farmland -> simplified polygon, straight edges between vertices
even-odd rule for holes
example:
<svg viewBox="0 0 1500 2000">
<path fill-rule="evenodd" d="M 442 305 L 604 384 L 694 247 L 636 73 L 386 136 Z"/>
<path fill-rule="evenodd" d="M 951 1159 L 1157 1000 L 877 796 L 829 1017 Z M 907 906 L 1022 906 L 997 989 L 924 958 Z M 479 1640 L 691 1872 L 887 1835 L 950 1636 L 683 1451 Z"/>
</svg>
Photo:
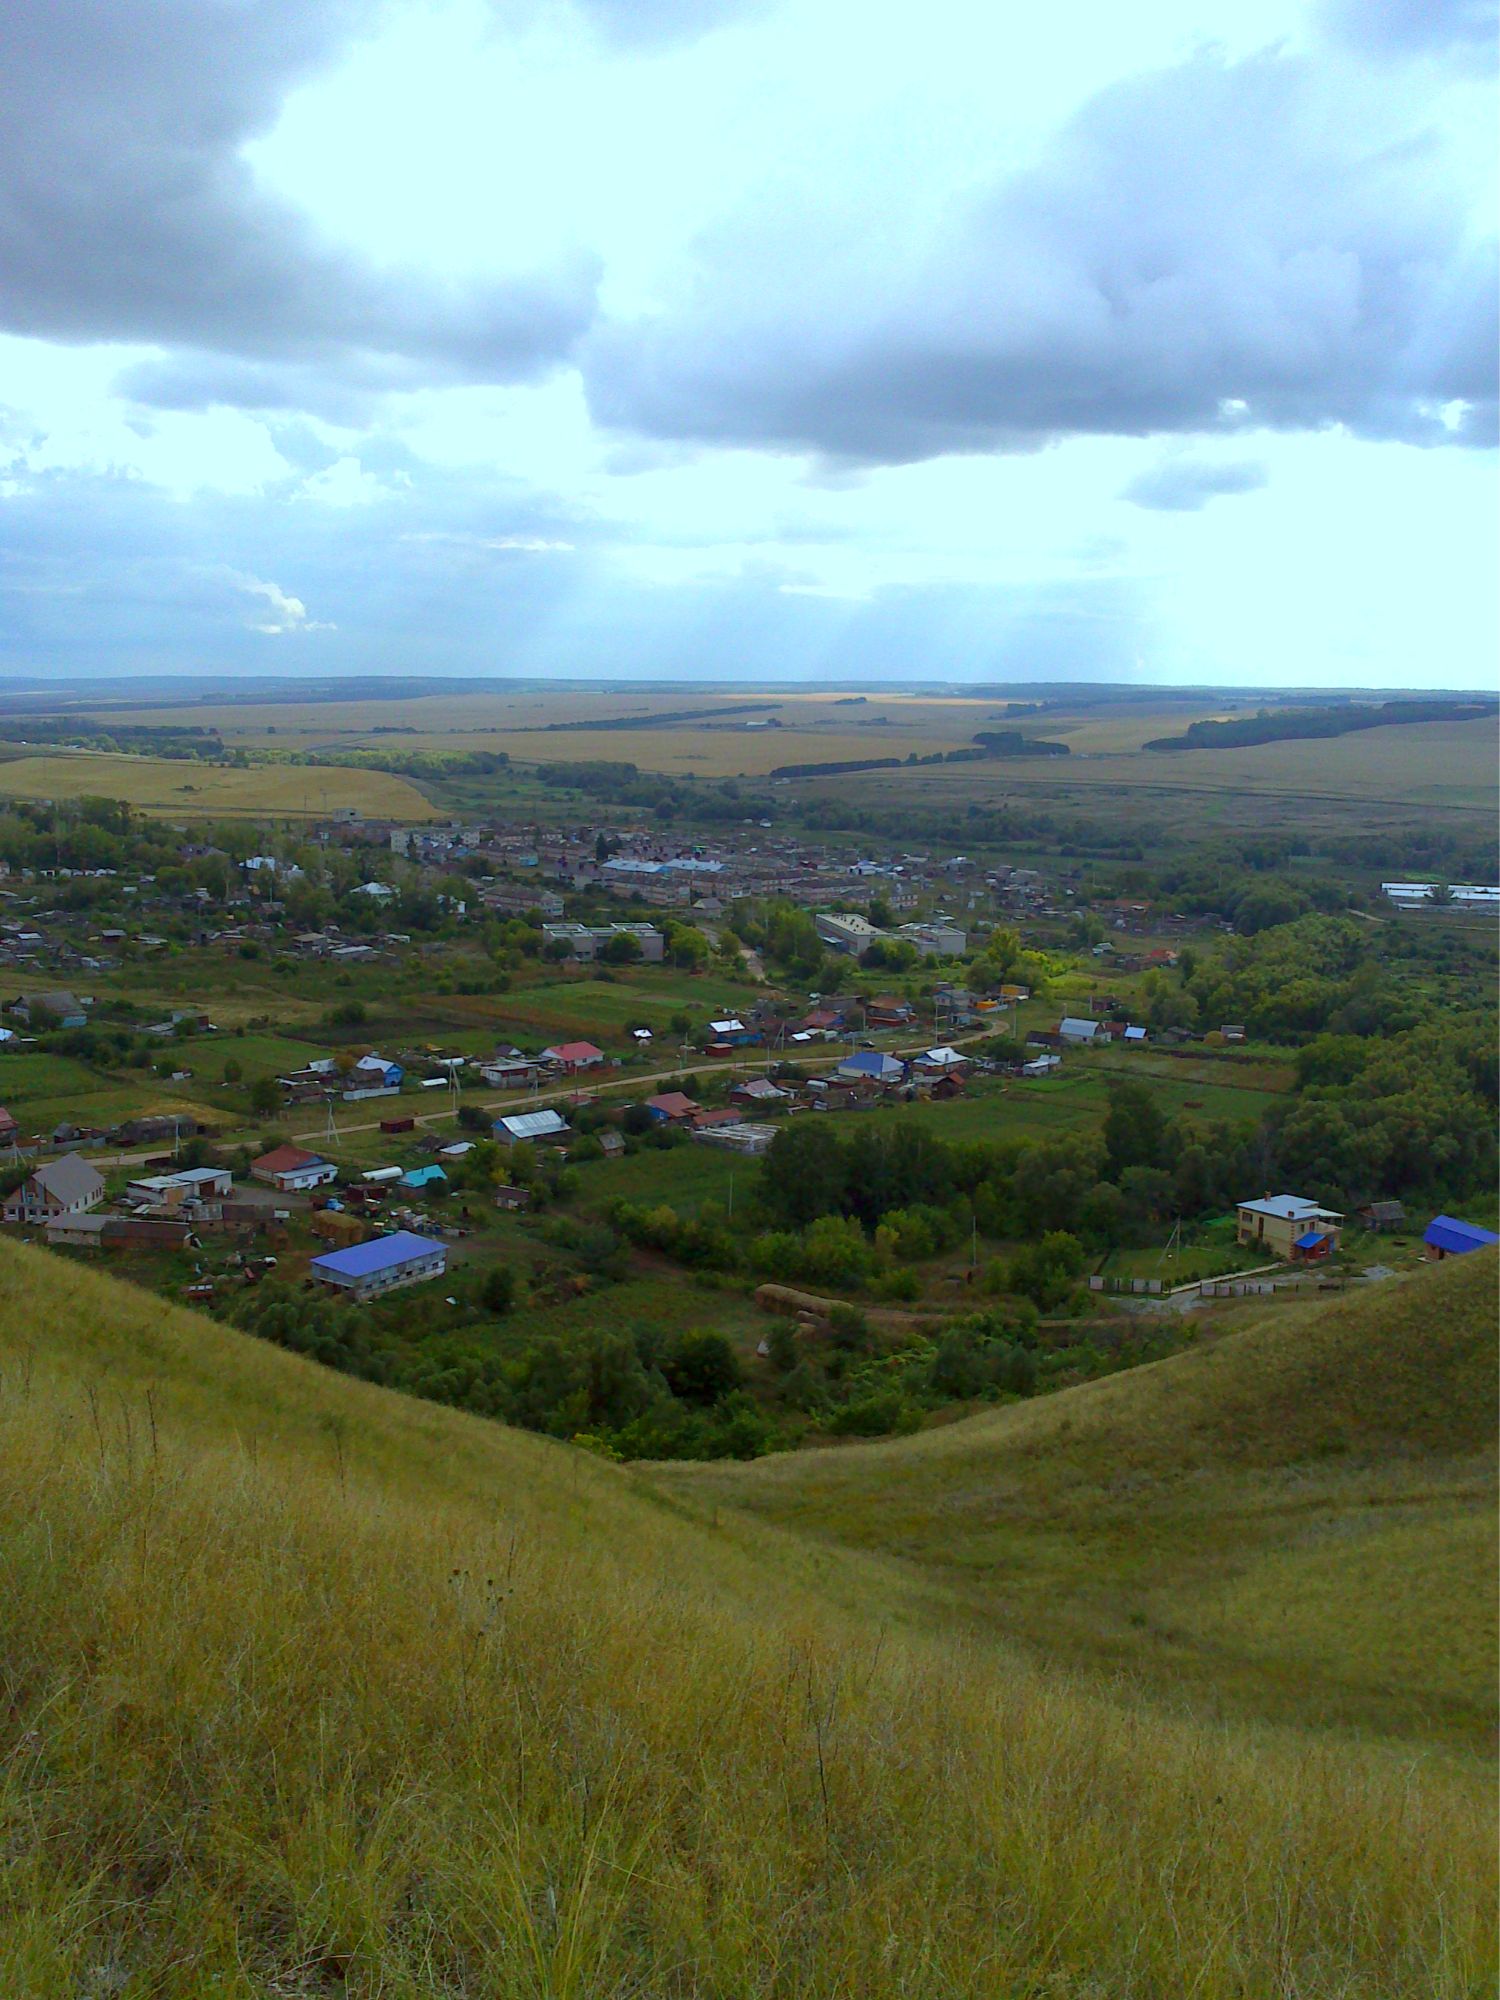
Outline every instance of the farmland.
<svg viewBox="0 0 1500 2000">
<path fill-rule="evenodd" d="M 228 818 L 271 817 L 305 820 L 348 809 L 369 816 L 419 822 L 435 816 L 430 803 L 406 780 L 381 770 L 260 766 L 243 769 L 125 754 L 53 751 L 45 755 L 20 753 L 0 762 L 0 798 L 71 800 L 96 796 L 123 800 L 144 813 L 161 816 L 209 815 Z"/>
</svg>

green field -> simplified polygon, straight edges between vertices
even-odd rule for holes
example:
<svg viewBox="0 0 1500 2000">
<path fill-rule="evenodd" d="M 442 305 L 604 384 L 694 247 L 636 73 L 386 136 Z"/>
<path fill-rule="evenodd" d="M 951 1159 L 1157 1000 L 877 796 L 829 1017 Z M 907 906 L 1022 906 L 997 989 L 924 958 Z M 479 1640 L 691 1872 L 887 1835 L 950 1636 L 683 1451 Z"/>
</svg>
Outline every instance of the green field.
<svg viewBox="0 0 1500 2000">
<path fill-rule="evenodd" d="M 839 1545 L 885 1553 L 952 1590 L 959 1613 L 1075 1666 L 1126 1672 L 1239 1712 L 1486 1749 L 1493 1743 L 1495 1673 L 1495 1258 L 1487 1255 L 1350 1294 L 1338 1303 L 1242 1312 L 1243 1329 L 1165 1362 L 890 1445 L 802 1453 L 751 1468 L 670 1467 L 649 1476 L 687 1503 L 737 1506 Z"/>
</svg>

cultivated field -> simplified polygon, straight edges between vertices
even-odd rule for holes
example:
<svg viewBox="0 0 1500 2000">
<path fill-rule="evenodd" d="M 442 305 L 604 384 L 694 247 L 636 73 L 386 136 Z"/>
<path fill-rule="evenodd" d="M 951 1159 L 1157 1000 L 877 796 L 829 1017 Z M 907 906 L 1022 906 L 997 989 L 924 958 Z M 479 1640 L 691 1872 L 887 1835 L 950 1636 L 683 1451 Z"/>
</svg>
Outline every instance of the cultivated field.
<svg viewBox="0 0 1500 2000">
<path fill-rule="evenodd" d="M 437 816 L 431 804 L 405 779 L 377 770 L 262 766 L 241 770 L 196 762 L 108 753 L 60 752 L 20 754 L 0 763 L 0 798 L 67 800 L 94 796 L 123 800 L 141 811 L 158 816 L 319 818 L 348 808 L 370 817 L 420 822 Z"/>
</svg>

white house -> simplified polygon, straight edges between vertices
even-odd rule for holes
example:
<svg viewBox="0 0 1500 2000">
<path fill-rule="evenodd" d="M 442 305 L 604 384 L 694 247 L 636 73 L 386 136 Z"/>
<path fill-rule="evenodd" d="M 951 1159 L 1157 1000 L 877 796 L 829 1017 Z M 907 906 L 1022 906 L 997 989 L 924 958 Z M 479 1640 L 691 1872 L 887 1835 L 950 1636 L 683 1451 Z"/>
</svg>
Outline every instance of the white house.
<svg viewBox="0 0 1500 2000">
<path fill-rule="evenodd" d="M 33 1224 L 46 1222 L 60 1216 L 80 1214 L 94 1207 L 103 1197 L 106 1183 L 96 1168 L 73 1154 L 66 1154 L 42 1165 L 6 1198 L 3 1210 L 4 1221 Z"/>
<path fill-rule="evenodd" d="M 1088 1045 L 1094 1043 L 1100 1032 L 1100 1023 L 1090 1019 L 1066 1016 L 1060 1023 L 1058 1033 L 1063 1042 L 1080 1045 Z"/>
</svg>

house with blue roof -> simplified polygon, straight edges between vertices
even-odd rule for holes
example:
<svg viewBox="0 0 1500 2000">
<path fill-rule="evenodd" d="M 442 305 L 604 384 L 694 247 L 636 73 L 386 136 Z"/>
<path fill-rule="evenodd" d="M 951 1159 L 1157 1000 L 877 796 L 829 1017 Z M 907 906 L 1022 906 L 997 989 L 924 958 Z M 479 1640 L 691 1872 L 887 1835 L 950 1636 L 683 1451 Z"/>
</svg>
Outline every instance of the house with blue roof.
<svg viewBox="0 0 1500 2000">
<path fill-rule="evenodd" d="M 446 1172 L 442 1166 L 436 1163 L 409 1169 L 400 1176 L 400 1186 L 413 1190 L 445 1185 L 447 1180 Z"/>
<path fill-rule="evenodd" d="M 839 1064 L 835 1073 L 838 1078 L 849 1081 L 867 1081 L 882 1085 L 898 1084 L 906 1078 L 906 1066 L 899 1058 L 883 1052 L 871 1050 L 854 1052 Z"/>
<path fill-rule="evenodd" d="M 442 1242 L 402 1231 L 313 1258 L 309 1267 L 311 1275 L 321 1283 L 360 1303 L 395 1289 L 445 1274 L 447 1250 Z"/>
<path fill-rule="evenodd" d="M 1435 1216 L 1424 1233 L 1424 1243 L 1431 1261 L 1441 1261 L 1450 1256 L 1460 1256 L 1500 1244 L 1500 1234 L 1446 1215 Z"/>
</svg>

